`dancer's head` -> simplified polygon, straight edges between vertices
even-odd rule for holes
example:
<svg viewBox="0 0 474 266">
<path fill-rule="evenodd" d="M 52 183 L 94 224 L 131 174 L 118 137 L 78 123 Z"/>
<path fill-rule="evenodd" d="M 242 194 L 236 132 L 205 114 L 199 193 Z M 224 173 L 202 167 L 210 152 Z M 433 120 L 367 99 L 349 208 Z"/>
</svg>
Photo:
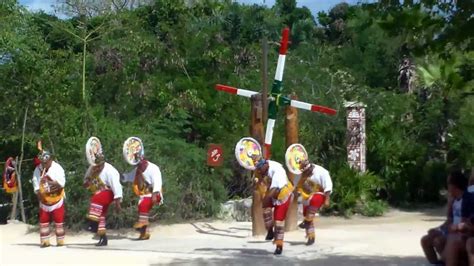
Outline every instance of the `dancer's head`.
<svg viewBox="0 0 474 266">
<path fill-rule="evenodd" d="M 300 165 L 300 169 L 304 175 L 310 175 L 314 167 L 312 163 L 308 160 L 307 159 L 303 161 L 302 161 Z"/>
<path fill-rule="evenodd" d="M 262 157 L 263 156 L 258 155 L 254 155 L 252 158 L 253 161 L 257 172 L 263 176 L 267 174 L 269 166 L 268 163 L 269 162 Z"/>
</svg>

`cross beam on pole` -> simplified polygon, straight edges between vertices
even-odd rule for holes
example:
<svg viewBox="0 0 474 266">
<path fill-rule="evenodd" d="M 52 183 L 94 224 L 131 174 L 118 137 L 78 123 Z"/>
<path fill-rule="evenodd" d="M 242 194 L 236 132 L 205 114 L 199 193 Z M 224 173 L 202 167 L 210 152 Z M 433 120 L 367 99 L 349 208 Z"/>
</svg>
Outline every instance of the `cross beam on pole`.
<svg viewBox="0 0 474 266">
<path fill-rule="evenodd" d="M 282 83 L 287 51 L 288 49 L 289 37 L 290 29 L 285 27 L 282 31 L 282 37 L 280 43 L 279 55 L 275 75 L 270 94 L 268 98 L 268 118 L 266 128 L 264 148 L 265 146 L 265 158 L 269 159 L 271 155 L 270 151 L 271 147 L 274 126 L 279 105 L 280 106 L 291 106 L 300 109 L 309 110 L 309 111 L 322 113 L 330 115 L 334 115 L 338 112 L 336 110 L 328 107 L 312 104 L 300 101 L 294 100 L 286 96 L 282 95 L 283 88 Z M 253 95 L 258 94 L 257 92 L 220 84 L 215 85 L 216 90 L 249 98 Z"/>
</svg>

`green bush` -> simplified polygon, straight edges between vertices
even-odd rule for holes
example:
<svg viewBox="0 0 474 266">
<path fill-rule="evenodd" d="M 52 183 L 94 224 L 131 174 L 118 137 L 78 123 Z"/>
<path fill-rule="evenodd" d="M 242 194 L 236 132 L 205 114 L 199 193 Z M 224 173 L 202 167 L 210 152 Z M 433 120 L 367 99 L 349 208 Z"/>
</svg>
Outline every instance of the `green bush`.
<svg viewBox="0 0 474 266">
<path fill-rule="evenodd" d="M 377 192 L 378 191 L 383 188 L 383 182 L 378 176 L 370 172 L 364 173 L 360 173 L 352 169 L 347 165 L 342 165 L 338 167 L 331 168 L 331 176 L 333 180 L 334 190 L 332 197 L 332 201 L 333 203 L 330 210 L 346 216 L 350 216 L 354 213 L 359 213 L 370 216 L 377 215 L 382 215 L 387 206 L 376 200 Z"/>
<path fill-rule="evenodd" d="M 380 200 L 372 200 L 365 203 L 360 211 L 361 214 L 365 216 L 371 217 L 378 216 L 382 216 L 388 208 L 388 204 L 384 201 Z"/>
</svg>

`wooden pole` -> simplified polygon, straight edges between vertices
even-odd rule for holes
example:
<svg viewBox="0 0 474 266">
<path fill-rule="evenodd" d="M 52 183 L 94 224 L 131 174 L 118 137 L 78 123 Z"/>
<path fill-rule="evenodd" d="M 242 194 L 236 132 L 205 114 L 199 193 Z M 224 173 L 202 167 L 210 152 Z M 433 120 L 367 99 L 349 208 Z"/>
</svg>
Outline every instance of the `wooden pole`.
<svg viewBox="0 0 474 266">
<path fill-rule="evenodd" d="M 10 216 L 10 220 L 16 220 L 16 214 L 17 208 L 18 196 L 19 192 L 18 191 L 13 193 L 12 202 L 12 208 Z"/>
<path fill-rule="evenodd" d="M 262 145 L 264 141 L 264 126 L 262 116 L 262 110 L 264 109 L 262 105 L 262 94 L 258 94 L 251 97 L 251 118 L 250 135 L 258 141 Z M 255 183 L 253 187 L 252 202 L 251 212 L 252 220 L 252 236 L 264 235 L 267 233 L 264 222 L 263 217 L 262 199 L 263 195 L 257 189 Z"/>
<path fill-rule="evenodd" d="M 18 168 L 17 175 L 19 191 L 20 207 L 22 219 L 23 222 L 26 223 L 26 219 L 24 207 L 22 189 L 21 177 L 22 175 L 22 163 L 24 155 L 24 143 L 25 133 L 26 123 L 28 111 L 28 107 L 26 107 L 24 117 L 22 132 L 22 136 L 21 149 L 20 158 L 19 162 L 17 156 L 17 164 Z"/>
<path fill-rule="evenodd" d="M 262 103 L 263 107 L 262 116 L 263 116 L 262 123 L 265 124 L 268 116 L 268 43 L 266 37 L 264 37 L 262 41 L 262 85 L 263 83 L 262 92 Z"/>
<path fill-rule="evenodd" d="M 18 186 L 19 204 L 21 213 L 22 221 L 25 222 L 26 222 L 25 214 L 24 210 L 23 199 L 22 191 L 21 178 L 21 169 L 20 171 L 21 164 L 21 160 L 20 162 L 18 155 L 15 159 L 15 160 L 20 163 L 15 165 L 15 171 L 17 175 Z"/>
<path fill-rule="evenodd" d="M 291 144 L 298 143 L 298 109 L 290 106 L 287 106 L 285 109 L 286 114 L 285 119 L 285 127 L 286 147 L 289 147 Z M 290 204 L 287 214 L 285 225 L 285 231 L 292 231 L 297 229 L 298 201 L 297 195 L 295 190 L 293 200 Z M 291 172 L 287 171 L 288 177 L 293 184 L 296 185 L 294 181 L 295 177 Z M 291 100 L 298 100 L 294 92 L 291 96 Z"/>
</svg>

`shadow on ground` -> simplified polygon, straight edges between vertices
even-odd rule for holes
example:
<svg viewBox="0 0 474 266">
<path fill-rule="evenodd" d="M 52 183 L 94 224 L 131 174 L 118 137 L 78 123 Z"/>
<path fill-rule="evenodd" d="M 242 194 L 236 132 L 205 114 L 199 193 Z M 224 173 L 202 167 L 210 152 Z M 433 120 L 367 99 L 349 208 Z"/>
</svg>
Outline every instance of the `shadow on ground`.
<svg viewBox="0 0 474 266">
<path fill-rule="evenodd" d="M 233 232 L 229 230 L 214 228 L 211 224 L 207 223 L 200 224 L 194 223 L 189 223 L 197 230 L 195 231 L 202 234 L 206 234 L 220 236 L 235 238 L 246 238 L 246 236 L 232 235 Z"/>
<path fill-rule="evenodd" d="M 309 260 L 299 260 L 295 258 L 290 258 L 283 256 L 279 257 L 262 255 L 260 258 L 254 256 L 248 257 L 216 258 L 179 259 L 176 259 L 171 262 L 166 264 L 171 265 L 249 265 L 313 265 L 336 266 L 355 266 L 359 265 L 368 266 L 374 265 L 381 266 L 387 265 L 388 266 L 413 266 L 428 265 L 423 257 L 398 257 L 388 256 L 384 257 L 368 256 L 358 256 L 332 255 L 327 257 Z M 160 265 L 160 263 L 150 264 L 153 265 Z"/>
</svg>

